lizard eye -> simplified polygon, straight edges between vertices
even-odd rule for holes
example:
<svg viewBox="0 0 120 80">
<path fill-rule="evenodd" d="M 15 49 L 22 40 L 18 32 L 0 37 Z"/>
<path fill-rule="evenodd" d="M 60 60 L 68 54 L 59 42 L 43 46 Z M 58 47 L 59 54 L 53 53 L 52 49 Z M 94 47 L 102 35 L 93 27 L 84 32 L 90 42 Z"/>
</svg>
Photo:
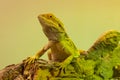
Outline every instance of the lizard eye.
<svg viewBox="0 0 120 80">
<path fill-rule="evenodd" d="M 52 18 L 51 14 L 49 17 Z"/>
</svg>

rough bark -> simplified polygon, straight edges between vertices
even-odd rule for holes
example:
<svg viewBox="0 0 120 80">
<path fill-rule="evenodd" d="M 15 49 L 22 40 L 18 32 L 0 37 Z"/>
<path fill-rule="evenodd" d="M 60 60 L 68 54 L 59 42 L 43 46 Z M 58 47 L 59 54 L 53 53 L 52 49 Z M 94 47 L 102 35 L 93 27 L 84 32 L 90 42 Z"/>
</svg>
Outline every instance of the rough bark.
<svg viewBox="0 0 120 80">
<path fill-rule="evenodd" d="M 75 80 L 79 80 L 79 76 L 78 78 L 79 75 L 75 72 L 74 67 L 70 64 L 68 68 L 67 68 L 62 71 L 61 70 L 60 68 L 59 70 L 59 63 L 55 62 L 57 63 L 53 63 L 40 59 L 38 60 L 34 63 L 26 65 L 24 65 L 24 61 L 18 64 L 13 64 L 6 67 L 0 71 L 0 80 L 62 80 L 60 79 L 64 80 L 68 79 Z"/>
</svg>

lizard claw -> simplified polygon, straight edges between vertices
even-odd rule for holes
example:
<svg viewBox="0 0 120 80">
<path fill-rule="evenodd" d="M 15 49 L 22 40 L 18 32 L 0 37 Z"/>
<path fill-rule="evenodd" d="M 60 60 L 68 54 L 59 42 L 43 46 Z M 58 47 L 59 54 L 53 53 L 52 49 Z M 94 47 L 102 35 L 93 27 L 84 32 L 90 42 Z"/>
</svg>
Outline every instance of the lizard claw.
<svg viewBox="0 0 120 80">
<path fill-rule="evenodd" d="M 62 62 L 61 64 L 60 62 L 60 65 L 59 70 L 60 70 L 58 74 L 58 76 L 64 74 L 65 74 L 65 69 L 67 65 Z"/>
<path fill-rule="evenodd" d="M 25 65 L 31 64 L 36 62 L 35 61 L 38 59 L 34 56 L 30 57 L 28 57 L 25 61 Z"/>
<path fill-rule="evenodd" d="M 67 65 L 63 63 L 60 63 L 60 65 L 59 69 L 63 68 L 64 69 Z"/>
</svg>

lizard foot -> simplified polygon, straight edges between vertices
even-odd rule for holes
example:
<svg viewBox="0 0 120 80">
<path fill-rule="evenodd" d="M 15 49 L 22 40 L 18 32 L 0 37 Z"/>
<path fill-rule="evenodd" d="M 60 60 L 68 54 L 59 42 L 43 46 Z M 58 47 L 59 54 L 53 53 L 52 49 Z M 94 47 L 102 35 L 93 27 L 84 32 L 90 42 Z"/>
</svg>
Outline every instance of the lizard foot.
<svg viewBox="0 0 120 80">
<path fill-rule="evenodd" d="M 62 62 L 63 63 L 58 64 L 60 65 L 59 68 L 59 72 L 57 76 L 62 75 L 66 73 L 65 70 L 65 69 L 67 65 Z"/>
<path fill-rule="evenodd" d="M 33 57 L 29 57 L 25 60 L 24 64 L 25 62 L 25 66 L 26 65 L 30 64 L 35 63 L 36 59 L 37 60 L 36 56 L 31 56 Z"/>
</svg>

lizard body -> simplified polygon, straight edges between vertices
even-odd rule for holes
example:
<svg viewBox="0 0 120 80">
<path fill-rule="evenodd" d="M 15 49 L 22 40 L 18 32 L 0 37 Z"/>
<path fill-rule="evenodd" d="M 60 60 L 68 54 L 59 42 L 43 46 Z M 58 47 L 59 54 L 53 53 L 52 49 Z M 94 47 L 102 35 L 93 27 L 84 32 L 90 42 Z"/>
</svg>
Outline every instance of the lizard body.
<svg viewBox="0 0 120 80">
<path fill-rule="evenodd" d="M 120 39 L 120 32 L 116 30 L 109 30 L 107 31 L 101 35 L 91 47 L 87 50 L 87 55 L 88 53 L 87 58 L 91 59 L 98 60 L 98 58 L 104 57 L 106 53 L 110 53 L 111 52 L 119 45 Z"/>
<path fill-rule="evenodd" d="M 37 58 L 38 60 L 40 56 L 41 57 L 49 48 L 51 52 L 50 51 L 49 57 L 51 60 L 57 62 L 55 61 L 60 62 L 61 62 L 61 67 L 63 67 L 63 68 L 67 66 L 69 63 L 70 65 L 70 63 L 74 57 L 79 57 L 80 53 L 78 49 L 77 51 L 77 49 L 73 42 L 68 36 L 64 28 L 64 26 L 62 22 L 52 14 L 48 13 L 50 14 L 42 14 L 38 16 L 38 18 L 42 26 L 43 31 L 46 36 L 47 36 L 48 40 L 48 44 L 43 47 L 40 51 L 33 56 L 28 59 L 27 62 L 29 63 L 33 63 Z"/>
<path fill-rule="evenodd" d="M 113 52 L 117 50 L 115 49 L 118 48 L 120 41 L 120 32 L 116 30 L 109 30 L 107 31 L 99 37 L 93 45 L 88 49 L 87 53 L 88 53 L 85 57 L 86 60 L 93 60 L 95 62 L 95 66 L 94 69 L 96 74 L 101 76 L 104 80 L 109 79 L 112 77 L 113 73 L 113 68 L 114 68 L 119 71 L 119 67 L 120 69 L 119 64 L 119 51 L 115 52 Z"/>
</svg>

